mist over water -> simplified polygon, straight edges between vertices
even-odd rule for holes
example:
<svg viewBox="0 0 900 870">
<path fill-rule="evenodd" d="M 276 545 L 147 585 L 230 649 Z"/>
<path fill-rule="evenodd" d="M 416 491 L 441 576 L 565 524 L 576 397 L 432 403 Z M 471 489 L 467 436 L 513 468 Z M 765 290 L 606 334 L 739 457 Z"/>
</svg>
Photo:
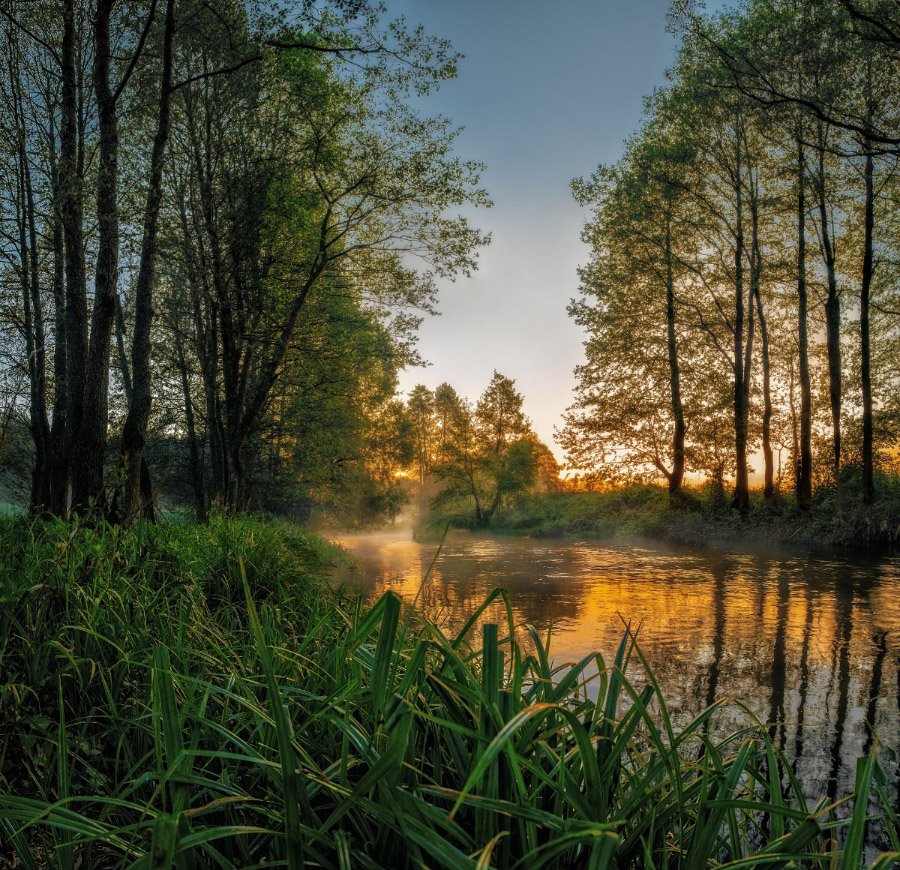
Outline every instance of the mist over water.
<svg viewBox="0 0 900 870">
<path fill-rule="evenodd" d="M 509 590 L 518 626 L 532 625 L 550 639 L 554 663 L 574 661 L 595 650 L 611 663 L 627 622 L 637 631 L 639 645 L 653 667 L 675 719 L 685 723 L 719 697 L 736 697 L 765 724 L 791 760 L 810 800 L 852 791 L 856 757 L 866 752 L 877 734 L 882 763 L 896 784 L 900 771 L 900 557 L 869 561 L 796 554 L 741 554 L 676 552 L 660 548 L 496 537 L 455 532 L 447 538 L 424 585 L 422 579 L 439 545 L 416 543 L 406 528 L 341 538 L 354 563 L 337 571 L 336 582 L 373 600 L 390 589 L 421 607 L 427 615 L 450 628 L 460 627 L 498 585 Z M 717 731 L 723 732 L 747 724 L 747 714 L 732 704 L 718 715 Z M 486 618 L 503 623 L 507 619 L 501 606 L 493 606 Z"/>
</svg>

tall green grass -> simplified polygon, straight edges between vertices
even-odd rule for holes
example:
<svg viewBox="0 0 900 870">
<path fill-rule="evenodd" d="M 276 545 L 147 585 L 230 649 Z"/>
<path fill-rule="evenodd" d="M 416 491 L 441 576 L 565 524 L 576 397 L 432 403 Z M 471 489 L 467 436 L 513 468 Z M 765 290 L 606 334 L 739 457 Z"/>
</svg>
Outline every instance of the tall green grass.
<svg viewBox="0 0 900 870">
<path fill-rule="evenodd" d="M 743 729 L 720 737 L 712 724 L 724 700 L 677 728 L 633 637 L 627 630 L 611 662 L 594 655 L 562 667 L 552 666 L 546 641 L 530 628 L 520 643 L 506 593 L 495 591 L 456 635 L 422 619 L 390 593 L 368 609 L 314 579 L 332 553 L 301 531 L 256 522 L 215 520 L 210 527 L 147 527 L 131 533 L 60 526 L 0 528 L 4 547 L 4 605 L 0 635 L 3 734 L 0 738 L 0 851 L 27 867 L 501 867 L 858 867 L 863 861 L 867 827 L 877 821 L 900 853 L 900 839 L 875 751 L 859 763 L 855 794 L 839 805 L 808 805 L 790 767 L 749 712 Z M 484 622 L 485 610 L 499 602 L 506 606 L 503 625 Z M 5 556 L 7 546 L 30 558 L 14 570 Z M 895 856 L 886 853 L 873 866 L 888 867 Z"/>
</svg>

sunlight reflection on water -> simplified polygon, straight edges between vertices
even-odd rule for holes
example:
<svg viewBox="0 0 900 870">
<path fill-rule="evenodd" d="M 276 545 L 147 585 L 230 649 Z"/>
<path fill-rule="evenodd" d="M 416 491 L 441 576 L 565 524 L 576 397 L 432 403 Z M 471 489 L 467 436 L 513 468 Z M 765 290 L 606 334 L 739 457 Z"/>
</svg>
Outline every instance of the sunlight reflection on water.
<svg viewBox="0 0 900 870">
<path fill-rule="evenodd" d="M 881 744 L 882 764 L 900 777 L 900 558 L 857 561 L 809 555 L 735 554 L 677 552 L 645 546 L 609 546 L 598 543 L 546 541 L 455 533 L 448 538 L 425 585 L 421 578 L 437 552 L 437 544 L 418 544 L 406 530 L 341 538 L 356 564 L 339 570 L 336 581 L 372 599 L 391 589 L 409 602 L 416 598 L 428 616 L 451 628 L 461 626 L 496 586 L 509 589 L 517 625 L 533 625 L 544 636 L 551 631 L 554 662 L 574 661 L 595 650 L 611 661 L 627 623 L 639 629 L 638 640 L 665 692 L 669 707 L 682 723 L 721 696 L 740 698 L 763 722 L 772 723 L 777 740 L 791 758 L 810 798 L 852 791 L 855 758 L 869 748 L 871 722 Z M 738 726 L 742 715 L 734 708 L 719 718 L 719 729 Z M 502 607 L 493 606 L 487 619 L 505 622 Z"/>
</svg>

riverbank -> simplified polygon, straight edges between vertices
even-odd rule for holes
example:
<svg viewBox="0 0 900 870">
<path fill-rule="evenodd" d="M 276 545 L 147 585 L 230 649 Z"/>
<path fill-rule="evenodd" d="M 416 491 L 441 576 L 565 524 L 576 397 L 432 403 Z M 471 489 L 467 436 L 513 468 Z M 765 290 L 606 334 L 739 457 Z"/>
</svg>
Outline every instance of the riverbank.
<svg viewBox="0 0 900 870">
<path fill-rule="evenodd" d="M 727 499 L 713 490 L 685 491 L 678 507 L 672 509 L 665 489 L 649 486 L 634 486 L 607 492 L 531 494 L 517 498 L 491 525 L 491 531 L 546 537 L 574 536 L 623 542 L 648 540 L 685 547 L 772 546 L 799 547 L 809 549 L 836 548 L 888 550 L 900 547 L 900 481 L 894 478 L 885 480 L 873 505 L 866 505 L 857 491 L 848 487 L 839 498 L 833 489 L 818 490 L 810 511 L 799 511 L 791 498 L 779 497 L 767 505 L 758 491 L 753 494 L 749 513 L 744 517 L 732 509 Z"/>
<path fill-rule="evenodd" d="M 874 751 L 861 762 L 852 814 L 832 804 L 810 805 L 786 776 L 789 768 L 763 726 L 750 719 L 721 739 L 709 724 L 727 702 L 718 702 L 681 728 L 669 721 L 656 681 L 646 670 L 631 683 L 623 673 L 640 655 L 627 635 L 609 663 L 589 658 L 554 672 L 538 635 L 531 655 L 509 640 L 506 627 L 474 627 L 480 606 L 459 635 L 449 636 L 387 594 L 369 609 L 331 589 L 327 573 L 338 552 L 307 531 L 282 523 L 214 518 L 207 527 L 173 523 L 122 530 L 20 520 L 0 520 L 0 865 L 78 867 L 258 866 L 264 864 L 379 867 L 646 866 L 682 861 L 693 867 L 728 858 L 798 860 L 810 867 L 831 867 L 843 842 L 846 866 L 859 866 L 869 818 L 884 816 L 889 846 L 900 850 L 900 837 Z"/>
</svg>

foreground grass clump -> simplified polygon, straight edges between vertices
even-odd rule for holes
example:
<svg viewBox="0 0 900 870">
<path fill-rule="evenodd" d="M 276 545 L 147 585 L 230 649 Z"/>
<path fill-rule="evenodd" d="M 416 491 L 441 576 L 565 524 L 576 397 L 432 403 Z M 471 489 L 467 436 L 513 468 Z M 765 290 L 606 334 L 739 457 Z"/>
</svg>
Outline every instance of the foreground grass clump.
<svg viewBox="0 0 900 870">
<path fill-rule="evenodd" d="M 3 736 L 0 745 L 0 851 L 27 867 L 444 867 L 649 867 L 860 866 L 868 825 L 876 816 L 897 852 L 900 841 L 875 753 L 859 762 L 855 797 L 845 806 L 810 805 L 763 727 L 750 719 L 738 733 L 715 737 L 716 704 L 684 728 L 674 728 L 659 689 L 627 632 L 613 662 L 592 655 L 573 665 L 552 668 L 543 639 L 529 632 L 528 653 L 517 641 L 511 606 L 498 590 L 455 637 L 420 619 L 389 594 L 368 610 L 340 597 L 314 578 L 330 555 L 328 549 L 299 530 L 256 522 L 214 520 L 209 528 L 157 527 L 126 533 L 24 523 L 4 528 L 4 604 L 0 638 Z M 482 611 L 498 598 L 506 602 L 507 624 L 480 624 Z M 639 682 L 625 678 L 630 664 L 645 666 Z M 30 560 L 16 564 L 5 557 L 11 551 Z"/>
<path fill-rule="evenodd" d="M 745 517 L 732 509 L 728 495 L 712 486 L 699 490 L 685 490 L 676 508 L 671 507 L 668 492 L 662 487 L 635 485 L 607 492 L 544 493 L 521 496 L 491 525 L 494 531 L 552 537 L 569 535 L 621 540 L 648 539 L 690 546 L 744 542 L 754 544 L 785 544 L 816 547 L 900 547 L 900 477 L 880 475 L 874 503 L 865 505 L 859 481 L 849 473 L 840 491 L 828 486 L 817 490 L 810 511 L 799 511 L 791 495 L 777 495 L 770 503 L 765 503 L 760 492 L 751 493 L 751 509 Z"/>
</svg>

